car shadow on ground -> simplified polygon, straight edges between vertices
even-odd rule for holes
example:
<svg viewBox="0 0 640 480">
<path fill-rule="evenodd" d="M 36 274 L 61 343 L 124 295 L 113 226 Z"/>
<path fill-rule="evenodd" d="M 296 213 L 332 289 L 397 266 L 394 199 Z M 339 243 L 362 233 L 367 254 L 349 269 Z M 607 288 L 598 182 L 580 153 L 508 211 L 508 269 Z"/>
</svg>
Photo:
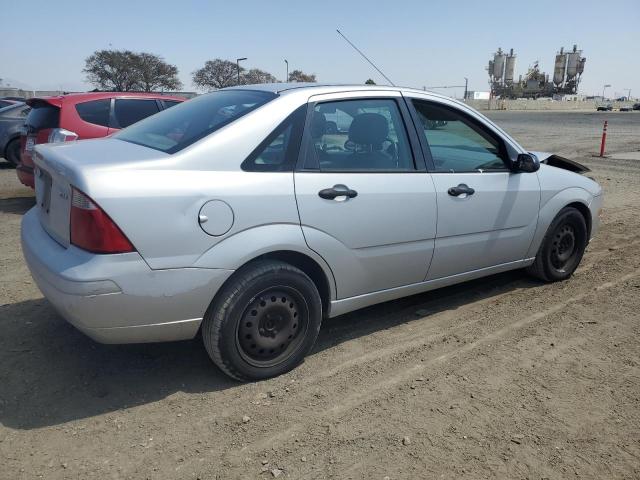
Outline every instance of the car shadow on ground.
<svg viewBox="0 0 640 480">
<path fill-rule="evenodd" d="M 0 423 L 7 427 L 18 429 L 31 429 L 61 424 L 157 401 L 177 392 L 200 393 L 239 387 L 239 383 L 229 379 L 212 364 L 198 337 L 192 341 L 158 344 L 122 345 L 102 345 L 94 342 L 63 320 L 43 298 L 0 306 Z M 351 340 L 432 314 L 457 308 L 466 303 L 495 296 L 512 290 L 540 286 L 519 272 L 508 272 L 502 274 L 382 304 L 325 321 L 314 351 L 318 352 Z"/>
<path fill-rule="evenodd" d="M 23 197 L 18 197 L 4 198 L 0 199 L 0 213 L 14 214 L 18 215 L 22 215 L 35 205 L 35 197 L 31 196 L 25 196 Z"/>
</svg>

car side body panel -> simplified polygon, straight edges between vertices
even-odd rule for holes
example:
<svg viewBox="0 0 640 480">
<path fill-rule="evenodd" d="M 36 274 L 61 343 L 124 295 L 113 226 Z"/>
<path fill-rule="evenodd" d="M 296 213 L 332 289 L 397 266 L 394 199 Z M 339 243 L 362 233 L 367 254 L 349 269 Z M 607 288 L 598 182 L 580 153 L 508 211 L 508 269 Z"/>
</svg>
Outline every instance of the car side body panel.
<svg viewBox="0 0 640 480">
<path fill-rule="evenodd" d="M 367 95 L 364 87 L 294 86 L 272 101 L 172 155 L 113 138 L 81 141 L 62 145 L 37 145 L 36 166 L 51 172 L 56 190 L 51 192 L 68 202 L 71 185 L 87 194 L 112 219 L 132 243 L 137 252 L 111 255 L 94 255 L 74 247 L 64 238 L 54 239 L 38 217 L 38 205 L 24 216 L 22 234 L 25 257 L 37 284 L 63 316 L 98 341 L 117 343 L 193 338 L 214 296 L 237 269 L 261 255 L 285 251 L 305 255 L 320 266 L 329 284 L 330 317 L 359 308 L 530 264 L 551 221 L 564 206 L 578 202 L 591 212 L 591 234 L 596 233 L 602 198 L 600 186 L 586 177 L 544 164 L 537 173 L 506 174 L 515 190 L 519 181 L 539 182 L 538 190 L 514 201 L 506 196 L 496 218 L 502 220 L 504 235 L 493 238 L 480 226 L 482 211 L 437 213 L 437 175 L 422 171 L 399 174 L 410 180 L 390 185 L 376 201 L 359 210 L 356 201 L 335 205 L 351 215 L 348 222 L 338 208 L 319 213 L 318 190 L 340 183 L 337 174 L 298 183 L 304 172 L 245 172 L 240 165 L 271 132 L 296 109 L 318 96 L 349 98 Z M 464 110 L 503 137 L 511 153 L 526 151 L 491 121 L 463 104 L 439 95 L 404 89 L 379 87 L 377 96 L 416 96 Z M 474 227 L 472 232 L 488 242 L 486 251 L 474 251 L 480 262 L 460 262 L 465 243 L 444 245 L 461 232 L 455 229 L 458 220 Z M 381 186 L 374 174 L 362 174 L 362 178 L 347 183 L 365 199 Z M 433 253 L 439 238 L 445 247 L 439 265 Z M 225 214 L 203 220 L 209 211 Z M 340 238 L 330 231 L 331 227 L 345 232 Z M 223 210 L 202 210 L 212 203 Z M 309 212 L 317 217 L 313 223 L 305 220 Z M 251 86 L 256 89 L 277 88 L 273 86 Z"/>
</svg>

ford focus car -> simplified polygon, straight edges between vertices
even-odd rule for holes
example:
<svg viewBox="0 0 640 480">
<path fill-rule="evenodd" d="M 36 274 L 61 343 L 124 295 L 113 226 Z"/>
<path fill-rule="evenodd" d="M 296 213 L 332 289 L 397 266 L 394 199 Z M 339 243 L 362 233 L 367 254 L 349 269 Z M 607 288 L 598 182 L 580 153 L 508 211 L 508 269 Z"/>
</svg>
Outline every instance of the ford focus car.
<svg viewBox="0 0 640 480">
<path fill-rule="evenodd" d="M 433 93 L 396 87 L 277 84 L 224 89 L 186 102 L 144 120 L 106 139 L 35 146 L 34 155 L 37 205 L 23 217 L 22 248 L 35 282 L 62 316 L 93 339 L 107 343 L 155 342 L 190 339 L 200 334 L 215 365 L 240 381 L 267 378 L 293 369 L 311 351 L 323 318 L 337 316 L 366 306 L 508 270 L 525 269 L 543 281 L 567 280 L 577 268 L 586 246 L 598 229 L 602 199 L 601 186 L 582 174 L 587 168 L 555 155 L 527 152 L 497 125 L 463 103 Z M 340 129 L 329 123 L 340 117 Z"/>
</svg>

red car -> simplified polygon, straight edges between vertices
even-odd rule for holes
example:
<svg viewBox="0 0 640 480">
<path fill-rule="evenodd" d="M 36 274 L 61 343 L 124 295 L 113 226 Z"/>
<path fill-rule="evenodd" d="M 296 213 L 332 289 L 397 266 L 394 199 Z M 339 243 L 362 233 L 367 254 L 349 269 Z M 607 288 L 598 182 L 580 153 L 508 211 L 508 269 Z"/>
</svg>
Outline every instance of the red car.
<svg viewBox="0 0 640 480">
<path fill-rule="evenodd" d="M 104 137 L 158 112 L 182 102 L 186 98 L 143 93 L 93 92 L 48 97 L 30 98 L 25 102 L 32 108 L 26 119 L 21 141 L 21 160 L 16 170 L 19 179 L 24 185 L 34 188 L 33 162 L 31 156 L 35 144 L 62 142 L 74 140 Z"/>
</svg>

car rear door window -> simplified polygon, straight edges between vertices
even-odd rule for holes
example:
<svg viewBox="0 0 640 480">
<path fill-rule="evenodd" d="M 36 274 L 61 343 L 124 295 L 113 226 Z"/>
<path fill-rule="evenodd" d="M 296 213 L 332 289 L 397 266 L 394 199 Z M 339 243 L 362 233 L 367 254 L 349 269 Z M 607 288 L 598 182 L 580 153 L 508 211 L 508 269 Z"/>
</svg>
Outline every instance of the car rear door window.
<svg viewBox="0 0 640 480">
<path fill-rule="evenodd" d="M 352 171 L 356 172 L 395 171 L 414 171 L 415 167 L 408 137 L 402 117 L 396 101 L 391 99 L 356 99 L 352 100 L 318 103 L 314 108 L 309 126 L 309 145 L 306 150 L 305 168 L 318 168 L 322 171 Z"/>
<path fill-rule="evenodd" d="M 147 100 L 137 99 L 116 99 L 115 101 L 114 114 L 116 122 L 115 128 L 125 128 L 133 124 L 158 112 L 159 110 L 156 101 L 152 99 Z"/>
<path fill-rule="evenodd" d="M 96 100 L 80 103 L 76 105 L 76 110 L 81 119 L 89 123 L 109 127 L 109 120 L 111 99 L 102 99 L 100 100 Z"/>
<path fill-rule="evenodd" d="M 260 171 L 264 172 L 285 171 L 292 171 L 298 154 L 306 111 L 306 105 L 300 107 L 294 112 L 271 133 L 242 164 L 241 168 L 246 171 Z"/>
<path fill-rule="evenodd" d="M 435 172 L 449 173 L 493 171 L 508 171 L 505 163 L 506 153 L 502 141 L 475 121 L 464 114 L 453 109 L 427 101 L 412 100 L 420 123 L 419 128 L 426 139 L 435 167 Z"/>
</svg>

